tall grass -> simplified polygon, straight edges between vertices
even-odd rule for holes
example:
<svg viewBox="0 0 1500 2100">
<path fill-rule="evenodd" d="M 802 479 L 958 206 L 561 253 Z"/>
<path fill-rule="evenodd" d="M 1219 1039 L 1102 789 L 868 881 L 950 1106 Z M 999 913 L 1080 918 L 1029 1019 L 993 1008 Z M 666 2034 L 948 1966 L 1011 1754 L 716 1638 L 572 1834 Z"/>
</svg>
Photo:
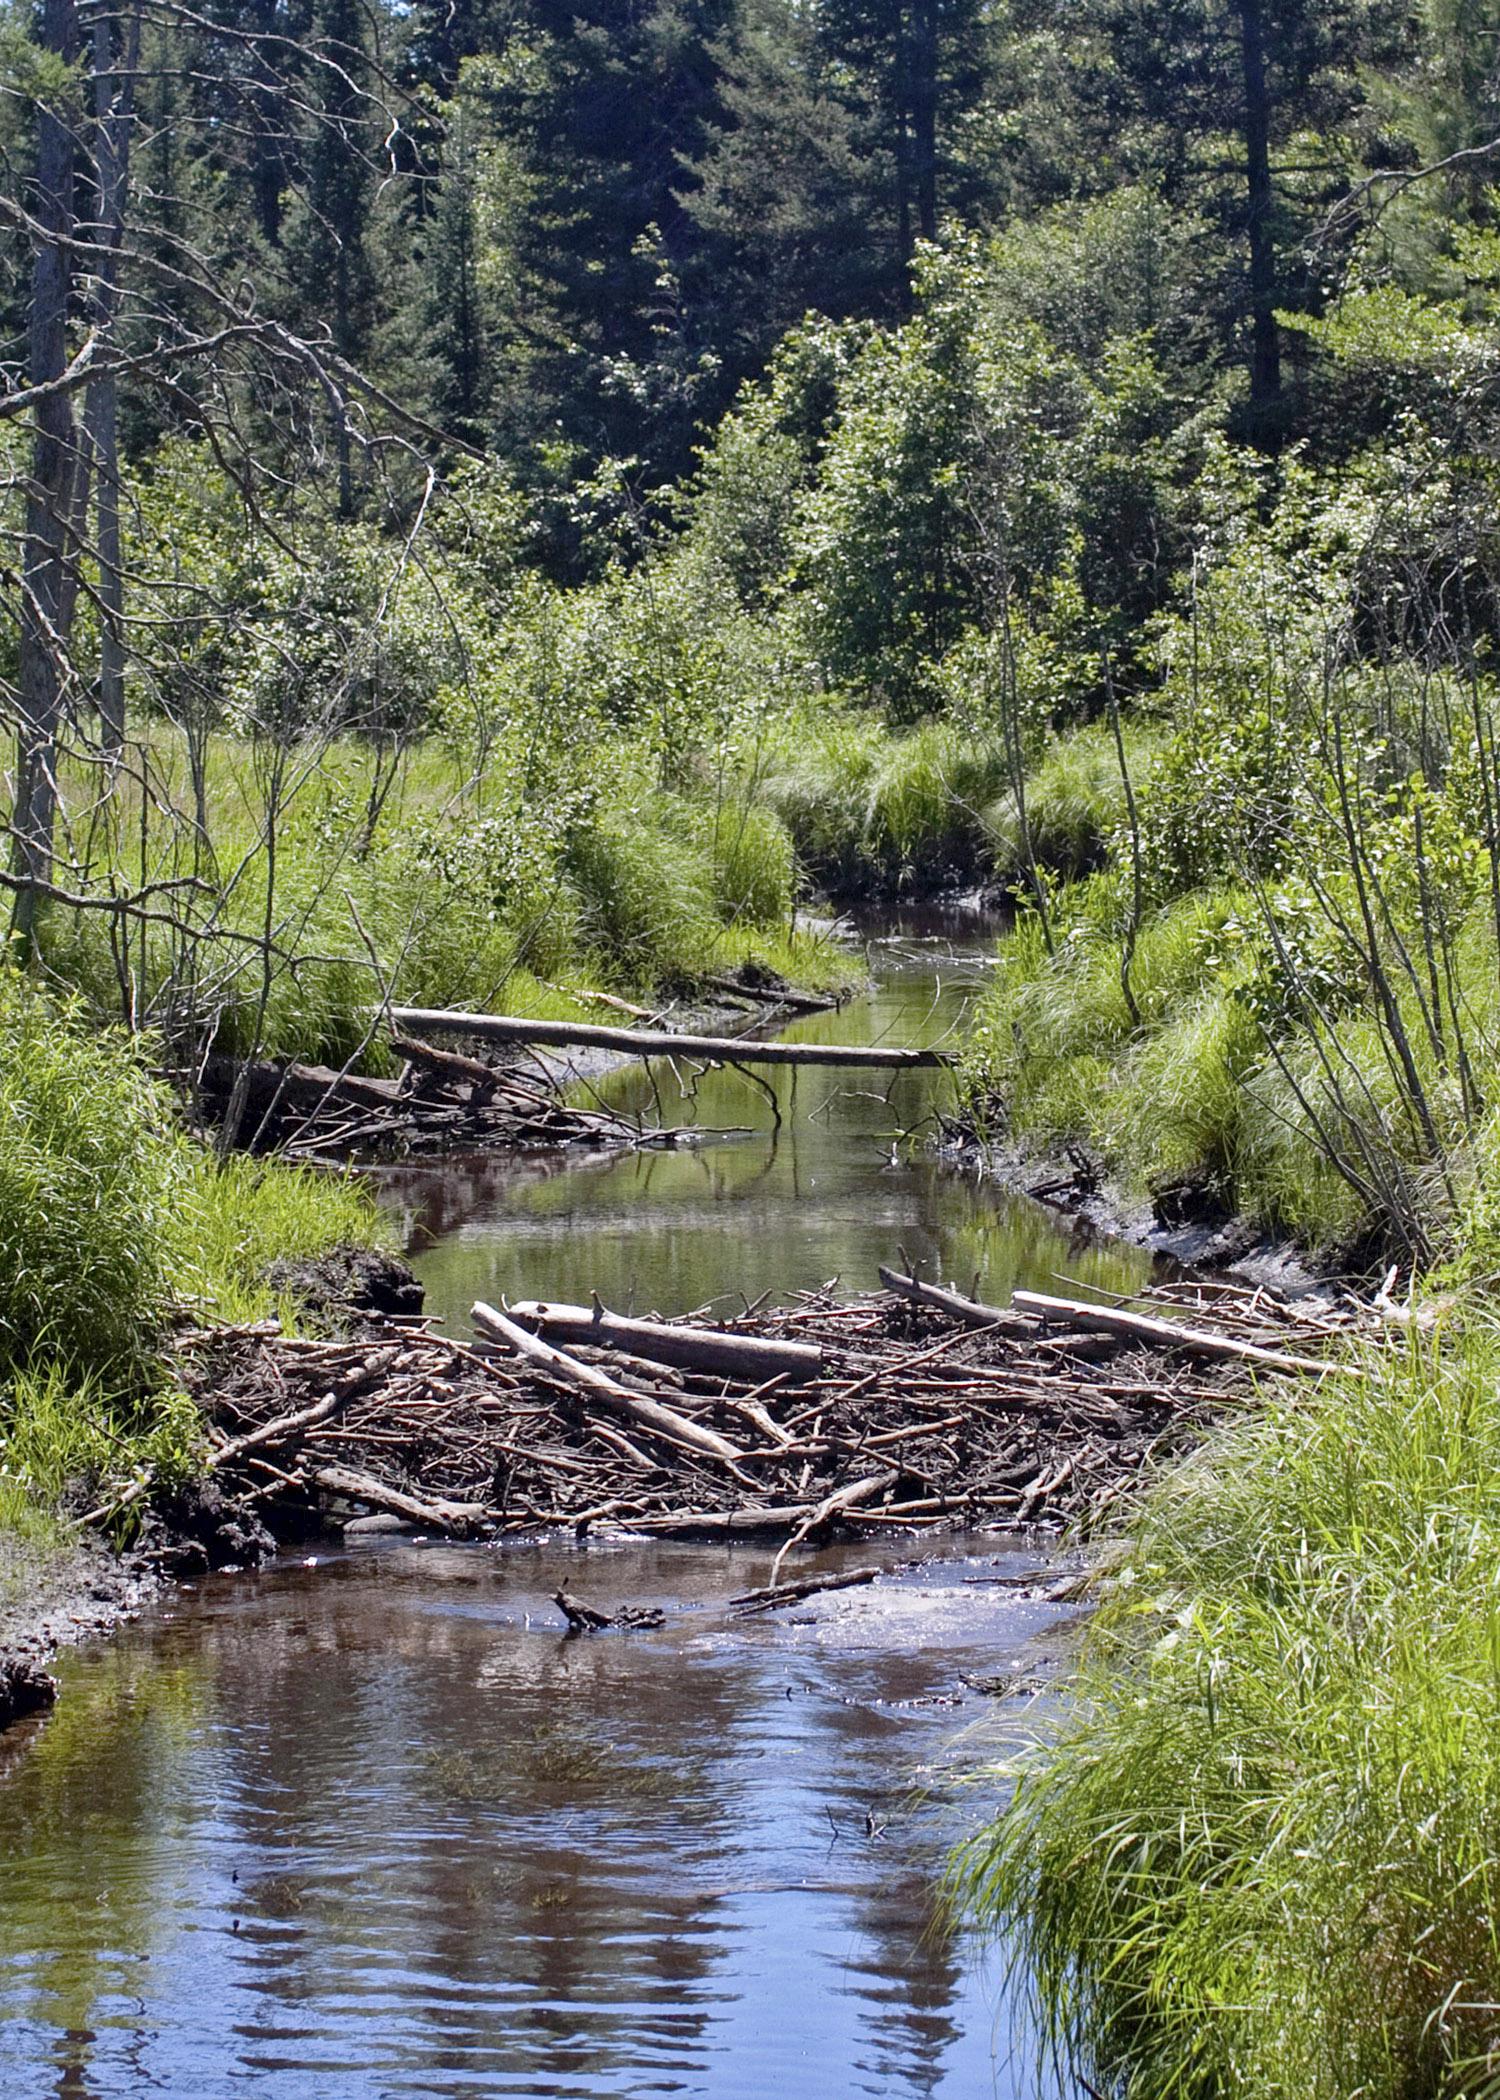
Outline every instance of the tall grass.
<svg viewBox="0 0 1500 2100">
<path fill-rule="evenodd" d="M 1049 2044 L 1102 2091 L 1130 2100 L 1451 2100 L 1500 2088 L 1500 1327 L 1477 1318 L 1458 1331 L 1411 1339 L 1390 1358 L 1268 1404 L 1148 1496 L 1108 1582 L 1067 1711 L 1021 1768 L 1010 1808 L 962 1854 L 957 1885 L 974 1915 L 1007 1937 L 1017 1972 L 1035 1996 Z"/>
<path fill-rule="evenodd" d="M 1101 720 L 1052 741 L 1025 782 L 1025 827 L 1019 798 L 1009 786 L 983 809 L 979 820 L 996 873 L 1013 880 L 1025 873 L 1030 853 L 1043 867 L 1072 878 L 1103 866 L 1128 817 L 1126 788 L 1111 724 Z M 1148 793 L 1151 775 L 1162 754 L 1166 737 L 1151 725 L 1132 723 L 1122 729 L 1126 768 L 1137 797 Z"/>
<path fill-rule="evenodd" d="M 180 1207 L 191 1183 L 187 1149 L 172 1127 L 170 1106 L 120 1038 L 91 1037 L 16 974 L 0 969 L 0 1377 L 43 1360 L 85 1367 L 106 1380 L 128 1382 L 137 1375 L 163 1313 L 176 1249 Z"/>
<path fill-rule="evenodd" d="M 1050 948 L 1038 919 L 1028 914 L 999 942 L 993 984 L 978 1010 L 966 1057 L 973 1100 L 1024 1144 L 1090 1146 L 1127 1195 L 1139 1198 L 1183 1174 L 1201 1179 L 1251 1223 L 1347 1259 L 1398 1258 L 1424 1265 L 1451 1244 L 1490 1172 L 1489 1104 L 1500 1099 L 1500 995 L 1486 906 L 1476 906 L 1451 943 L 1451 998 L 1464 1017 L 1463 1059 L 1427 1025 L 1427 1008 L 1395 971 L 1389 1003 L 1409 1055 L 1405 1065 L 1394 1055 L 1391 1024 L 1357 969 L 1339 983 L 1340 950 L 1289 963 L 1268 940 L 1256 896 L 1232 884 L 1206 885 L 1147 910 L 1125 946 L 1128 887 L 1115 868 L 1066 888 L 1052 901 Z"/>
<path fill-rule="evenodd" d="M 0 1525 L 23 1503 L 40 1512 L 86 1494 L 98 1478 L 142 1466 L 184 1471 L 191 1466 L 196 1416 L 166 1375 L 162 1351 L 167 1322 L 178 1309 L 206 1317 L 253 1318 L 273 1308 L 264 1272 L 277 1255 L 317 1255 L 339 1244 L 371 1244 L 381 1232 L 372 1203 L 356 1184 L 239 1159 L 222 1165 L 179 1131 L 172 1096 L 141 1069 L 137 1045 L 120 1033 L 93 1033 L 75 1008 L 60 1007 L 27 979 L 0 968 L 0 1481 Z"/>
<path fill-rule="evenodd" d="M 156 917 L 139 921 L 52 906 L 43 917 L 43 954 L 56 979 L 83 992 L 96 1012 L 155 1028 L 188 1066 L 207 1041 L 219 1052 L 288 1054 L 338 1063 L 370 1054 L 371 1013 L 385 993 L 403 1001 L 563 1017 L 583 1012 L 569 992 L 599 986 L 640 993 L 689 984 L 753 954 L 782 973 L 826 982 L 832 961 L 825 948 L 796 941 L 790 923 L 801 876 L 791 839 L 772 808 L 709 780 L 668 791 L 627 740 L 528 768 L 524 750 L 502 741 L 478 767 L 434 737 L 395 755 L 349 737 L 280 755 L 220 734 L 200 753 L 205 831 L 189 820 L 190 770 L 180 739 L 157 725 L 141 755 L 152 795 L 124 779 L 75 887 L 167 885 Z"/>
</svg>

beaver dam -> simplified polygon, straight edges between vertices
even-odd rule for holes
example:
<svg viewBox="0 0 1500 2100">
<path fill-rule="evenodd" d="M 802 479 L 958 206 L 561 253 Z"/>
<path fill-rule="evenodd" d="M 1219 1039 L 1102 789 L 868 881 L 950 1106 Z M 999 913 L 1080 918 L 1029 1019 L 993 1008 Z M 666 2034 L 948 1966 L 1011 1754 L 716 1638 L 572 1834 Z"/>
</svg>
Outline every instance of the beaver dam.
<svg viewBox="0 0 1500 2100">
<path fill-rule="evenodd" d="M 699 1539 L 754 1537 L 781 1541 L 771 1580 L 776 1586 L 788 1547 L 841 1535 L 905 1535 L 962 1524 L 1017 1526 L 1091 1513 L 1182 1442 L 1255 1371 L 1319 1375 L 1318 1346 L 1356 1330 L 1369 1315 L 1217 1283 L 1158 1284 L 1131 1311 L 1016 1291 L 1010 1308 L 993 1308 L 887 1269 L 885 1290 L 842 1301 L 829 1286 L 727 1322 L 619 1318 L 600 1305 L 475 1305 L 473 1340 L 438 1336 L 422 1321 L 376 1317 L 347 1340 L 310 1341 L 256 1328 L 201 1334 L 185 1342 L 189 1380 L 204 1407 L 217 1486 L 236 1516 L 259 1515 L 276 1535 L 378 1514 L 433 1534 L 487 1538 L 570 1526 Z"/>
<path fill-rule="evenodd" d="M 950 1849 L 994 1803 L 972 1769 L 1025 1739 L 1074 1651 L 1078 1563 L 1057 1541 L 1066 1519 L 1116 1512 L 1132 1486 L 1244 1395 L 1269 1357 L 1302 1359 L 1310 1388 L 1326 1349 L 1374 1315 L 1161 1278 L 1150 1256 L 896 1140 L 940 1125 L 954 1087 L 942 1065 L 784 1068 L 769 1091 L 732 1070 L 637 1059 L 561 1097 L 543 1074 L 456 1068 L 443 1054 L 367 1095 L 301 1070 L 246 1087 L 245 1118 L 318 1156 L 368 1141 L 401 1153 L 373 1177 L 425 1291 L 426 1322 L 405 1277 L 360 1278 L 358 1297 L 409 1317 L 339 1316 L 354 1277 L 278 1278 L 346 1326 L 316 1344 L 264 1329 L 178 1338 L 214 1459 L 208 1492 L 165 1554 L 178 1574 L 113 1641 L 63 1653 L 56 1711 L 11 1730 L 0 1804 L 0 2053 L 9 2092 L 268 2094 L 504 2092 L 528 2100 L 630 2100 L 650 2090 L 736 2100 L 800 2090 L 872 2100 L 1055 2100 L 994 1948 L 934 1929 L 934 1898 Z M 787 1026 L 798 1041 L 949 1046 L 987 972 L 981 926 L 909 919 L 872 945 L 870 993 Z M 180 1543 L 186 1528 L 218 1563 L 299 1540 L 252 1572 L 214 1575 Z M 125 1531 L 146 1483 L 98 1496 L 99 1514 Z M 962 1302 L 931 1280 L 976 1277 Z M 476 1300 L 510 1326 L 473 1323 Z"/>
</svg>

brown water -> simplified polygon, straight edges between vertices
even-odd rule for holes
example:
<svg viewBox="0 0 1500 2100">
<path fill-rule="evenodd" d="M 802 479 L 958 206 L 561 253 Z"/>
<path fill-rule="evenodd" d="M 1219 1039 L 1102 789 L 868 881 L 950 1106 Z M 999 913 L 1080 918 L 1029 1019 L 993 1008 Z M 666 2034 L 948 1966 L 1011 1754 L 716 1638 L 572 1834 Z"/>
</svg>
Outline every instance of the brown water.
<svg viewBox="0 0 1500 2100">
<path fill-rule="evenodd" d="M 735 1620 L 726 1599 L 767 1577 L 766 1552 L 629 1543 L 483 1549 L 385 1542 L 183 1592 L 113 1643 L 65 1657 L 59 1709 L 0 1743 L 0 2095 L 303 2099 L 472 2094 L 615 2100 L 662 2093 L 742 2100 L 803 2093 L 821 2100 L 1037 2100 L 1040 2091 L 994 1956 L 934 1929 L 933 1896 L 948 1849 L 992 1796 L 953 1784 L 1021 1728 L 1023 1705 L 981 1697 L 965 1680 L 1047 1667 L 1065 1643 L 1059 1607 L 1025 1600 L 1002 1580 L 1042 1567 L 1038 1551 L 992 1538 L 949 1541 L 937 1558 L 761 1620 Z M 892 1134 L 945 1104 L 946 1077 L 906 1074 L 886 1094 L 806 1070 L 782 1088 L 779 1130 L 763 1098 L 731 1074 L 703 1078 L 688 1101 L 656 1079 L 672 1118 L 755 1128 L 695 1151 L 525 1169 L 466 1161 L 402 1173 L 387 1188 L 412 1222 L 433 1303 L 461 1330 L 474 1295 L 603 1296 L 670 1311 L 826 1281 L 862 1288 L 898 1246 L 991 1293 L 1060 1276 L 1122 1291 L 1141 1279 L 1144 1257 L 1081 1239 L 1032 1206 L 891 1150 Z M 954 1026 L 985 965 L 920 941 L 882 947 L 875 995 L 797 1032 L 852 1039 L 935 1040 Z M 653 1601 L 669 1607 L 659 1631 L 568 1639 L 549 1594 L 562 1581 L 594 1602 Z M 799 1566 L 894 1565 L 912 1546 L 836 1548 Z M 614 1098 L 641 1101 L 652 1083 L 631 1071 L 607 1082 Z"/>
</svg>

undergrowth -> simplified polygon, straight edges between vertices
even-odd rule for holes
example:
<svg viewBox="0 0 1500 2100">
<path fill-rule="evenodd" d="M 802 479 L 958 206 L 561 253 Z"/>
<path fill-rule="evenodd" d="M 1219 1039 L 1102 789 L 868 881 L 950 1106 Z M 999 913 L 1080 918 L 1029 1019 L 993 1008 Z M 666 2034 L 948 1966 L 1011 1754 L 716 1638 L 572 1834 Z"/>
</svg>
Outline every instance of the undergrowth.
<svg viewBox="0 0 1500 2100">
<path fill-rule="evenodd" d="M 18 973 L 0 970 L 0 1526 L 45 1530 L 53 1512 L 80 1508 L 100 1480 L 149 1466 L 167 1475 L 188 1473 L 195 1463 L 196 1413 L 167 1375 L 164 1344 L 173 1317 L 255 1319 L 274 1309 L 264 1272 L 275 1256 L 317 1255 L 341 1244 L 370 1244 L 380 1232 L 371 1200 L 355 1182 L 241 1159 L 222 1163 L 180 1131 L 171 1094 L 142 1068 L 139 1045 L 120 1033 L 97 1033 Z"/>
</svg>

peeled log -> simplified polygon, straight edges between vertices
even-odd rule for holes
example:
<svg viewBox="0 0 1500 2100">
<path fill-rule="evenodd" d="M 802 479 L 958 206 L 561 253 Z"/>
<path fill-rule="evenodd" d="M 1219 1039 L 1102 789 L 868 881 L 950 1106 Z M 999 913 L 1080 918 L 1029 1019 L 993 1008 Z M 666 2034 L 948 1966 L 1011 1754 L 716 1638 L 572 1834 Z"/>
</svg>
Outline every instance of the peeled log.
<svg viewBox="0 0 1500 2100">
<path fill-rule="evenodd" d="M 391 1023 L 402 1031 L 450 1034 L 557 1049 L 593 1047 L 639 1056 L 680 1056 L 720 1063 L 748 1063 L 894 1070 L 951 1066 L 953 1055 L 934 1049 L 904 1049 L 873 1045 L 841 1045 L 678 1034 L 657 1030 L 635 1030 L 595 1024 L 546 1021 L 454 1011 L 397 1007 L 390 1010 Z"/>
<path fill-rule="evenodd" d="M 712 1457 L 736 1470 L 741 1454 L 729 1441 L 677 1411 L 617 1383 L 604 1372 L 565 1354 L 482 1300 L 472 1306 L 472 1319 L 484 1334 L 508 1343 L 516 1352 L 545 1366 L 555 1375 L 604 1403 L 612 1412 L 625 1415 L 643 1427 L 676 1443 Z"/>
<path fill-rule="evenodd" d="M 706 1371 L 758 1385 L 778 1376 L 793 1385 L 820 1376 L 824 1362 L 822 1350 L 813 1345 L 737 1335 L 731 1332 L 631 1318 L 579 1305 L 526 1301 L 509 1306 L 510 1317 L 561 1346 L 589 1345 L 628 1352 L 661 1364 Z"/>
<path fill-rule="evenodd" d="M 1220 1334 L 1198 1330 L 1179 1323 L 1098 1305 L 1018 1290 L 1011 1295 L 1014 1308 L 1050 1324 L 1086 1332 L 1095 1332 L 1213 1359 L 1241 1362 L 1269 1371 L 1321 1375 L 1335 1371 L 1363 1379 L 1363 1370 L 1338 1360 L 1321 1361 L 1287 1354 Z"/>
<path fill-rule="evenodd" d="M 882 1264 L 878 1268 L 878 1274 L 888 1289 L 917 1303 L 942 1311 L 974 1328 L 1031 1332 L 1034 1323 L 1017 1313 L 997 1308 L 967 1298 L 950 1290 L 921 1282 L 918 1278 L 904 1276 Z"/>
</svg>

